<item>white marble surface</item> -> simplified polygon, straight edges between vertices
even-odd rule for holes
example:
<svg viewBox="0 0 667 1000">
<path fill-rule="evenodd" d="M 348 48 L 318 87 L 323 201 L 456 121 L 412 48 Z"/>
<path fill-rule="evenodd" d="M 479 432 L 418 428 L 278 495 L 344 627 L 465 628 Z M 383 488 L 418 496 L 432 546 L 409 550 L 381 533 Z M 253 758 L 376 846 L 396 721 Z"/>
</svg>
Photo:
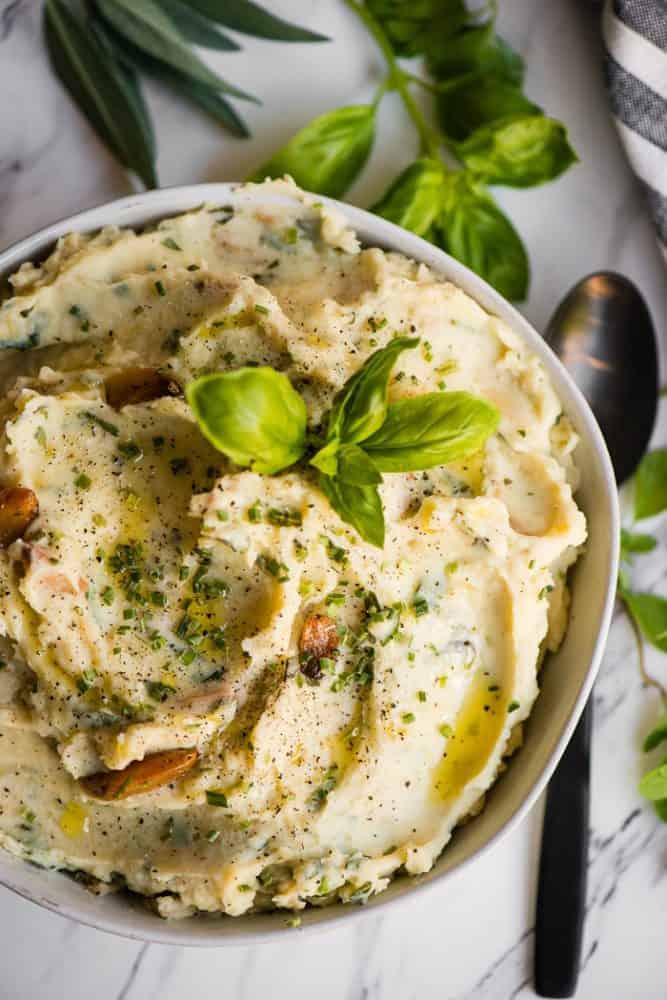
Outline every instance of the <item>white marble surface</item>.
<svg viewBox="0 0 667 1000">
<path fill-rule="evenodd" d="M 368 917 L 353 926 L 306 937 L 289 929 L 278 944 L 204 951 L 137 944 L 77 926 L 0 890 L 1 955 L 0 996 L 15 999 L 120 1000 L 239 997 L 408 1000 L 530 997 L 534 887 L 541 818 L 539 805 L 523 825 L 468 871 L 394 912 Z M 529 246 L 534 279 L 525 314 L 540 328 L 566 288 L 587 271 L 608 266 L 632 276 L 646 295 L 662 338 L 664 371 L 667 310 L 666 280 L 638 188 L 627 168 L 606 112 L 596 20 L 585 4 L 574 0 L 503 0 L 501 29 L 528 60 L 527 93 L 568 124 L 582 162 L 551 186 L 530 191 L 498 193 Z M 640 740 L 658 709 L 652 694 L 642 689 L 635 666 L 632 634 L 622 615 L 616 615 L 596 693 L 589 906 L 579 997 L 657 1000 L 666 996 L 667 967 L 663 920 L 667 901 L 667 833 L 634 791 L 641 767 Z M 373 48 L 339 0 L 275 0 L 274 9 L 332 34 L 334 45 L 287 47 L 248 41 L 244 53 L 213 59 L 239 84 L 265 98 L 264 107 L 246 109 L 256 137 L 247 143 L 234 140 L 170 95 L 151 86 L 149 98 L 157 126 L 162 184 L 240 178 L 307 118 L 337 104 L 368 99 L 379 71 Z M 0 248 L 57 218 L 130 192 L 130 185 L 50 76 L 39 33 L 40 0 L 0 1 Z M 380 137 L 369 166 L 349 199 L 367 205 L 412 154 L 401 110 L 392 96 L 382 107 Z M 655 525 L 663 545 L 638 565 L 635 579 L 643 588 L 664 588 L 667 520 Z M 667 658 L 651 650 L 648 666 L 667 675 Z M 667 412 L 655 441 L 667 442 Z"/>
</svg>

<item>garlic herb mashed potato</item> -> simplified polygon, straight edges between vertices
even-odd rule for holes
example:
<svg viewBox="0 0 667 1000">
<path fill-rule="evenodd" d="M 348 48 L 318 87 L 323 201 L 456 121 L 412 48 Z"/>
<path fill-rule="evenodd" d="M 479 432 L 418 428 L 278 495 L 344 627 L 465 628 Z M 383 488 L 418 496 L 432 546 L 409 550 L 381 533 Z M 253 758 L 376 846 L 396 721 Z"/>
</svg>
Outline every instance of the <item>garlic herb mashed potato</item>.
<svg viewBox="0 0 667 1000">
<path fill-rule="evenodd" d="M 511 330 L 450 283 L 400 254 L 362 248 L 342 219 L 283 181 L 237 189 L 233 206 L 205 206 L 140 233 L 108 227 L 94 235 L 68 234 L 42 265 L 22 265 L 0 309 L 0 487 L 0 657 L 0 842 L 7 851 L 42 865 L 74 871 L 98 891 L 122 885 L 149 898 L 163 917 L 275 907 L 292 910 L 333 901 L 361 902 L 386 887 L 395 872 L 428 872 L 460 822 L 480 809 L 538 694 L 538 663 L 563 640 L 569 604 L 565 576 L 586 536 L 585 521 L 573 498 L 575 436 L 541 365 Z M 425 472 L 386 474 L 380 487 L 387 526 L 384 549 L 369 545 L 336 515 L 306 467 L 267 477 L 235 467 L 205 439 L 183 396 L 183 387 L 200 375 L 260 364 L 285 372 L 306 401 L 310 428 L 316 428 L 348 377 L 397 334 L 420 337 L 419 346 L 402 354 L 391 374 L 390 400 L 443 390 L 465 390 L 493 403 L 502 414 L 498 429 L 471 459 Z"/>
</svg>

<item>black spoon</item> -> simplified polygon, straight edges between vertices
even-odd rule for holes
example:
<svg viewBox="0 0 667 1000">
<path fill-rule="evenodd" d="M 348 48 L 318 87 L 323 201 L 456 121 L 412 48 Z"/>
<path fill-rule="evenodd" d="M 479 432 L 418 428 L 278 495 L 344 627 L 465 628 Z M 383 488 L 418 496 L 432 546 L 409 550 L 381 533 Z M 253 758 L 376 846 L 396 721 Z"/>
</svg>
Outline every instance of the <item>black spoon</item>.
<svg viewBox="0 0 667 1000">
<path fill-rule="evenodd" d="M 648 308 L 638 289 L 626 278 L 610 271 L 591 274 L 573 287 L 555 311 L 544 337 L 564 364 L 590 404 L 606 440 L 619 485 L 632 474 L 647 447 L 655 421 L 658 395 L 658 360 L 655 334 Z M 555 998 L 572 997 L 577 989 L 585 912 L 589 819 L 590 756 L 592 720 L 592 697 L 583 713 L 570 742 L 548 786 L 540 860 L 536 917 L 535 966 L 535 989 L 539 996 Z"/>
</svg>

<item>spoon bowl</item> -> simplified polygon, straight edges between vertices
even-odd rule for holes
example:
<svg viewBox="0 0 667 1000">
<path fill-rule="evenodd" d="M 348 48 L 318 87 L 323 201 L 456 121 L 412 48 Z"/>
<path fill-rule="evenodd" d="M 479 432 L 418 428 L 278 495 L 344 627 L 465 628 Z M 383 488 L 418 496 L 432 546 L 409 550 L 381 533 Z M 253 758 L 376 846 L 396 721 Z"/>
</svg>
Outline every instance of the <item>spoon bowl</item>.
<svg viewBox="0 0 667 1000">
<path fill-rule="evenodd" d="M 622 483 L 631 476 L 647 447 L 656 418 L 658 394 L 658 363 L 655 331 L 647 306 L 641 294 L 631 281 L 620 274 L 605 271 L 589 275 L 574 286 L 558 306 L 547 328 L 545 338 L 564 365 L 586 398 L 599 423 L 608 447 L 618 483 Z"/>
</svg>

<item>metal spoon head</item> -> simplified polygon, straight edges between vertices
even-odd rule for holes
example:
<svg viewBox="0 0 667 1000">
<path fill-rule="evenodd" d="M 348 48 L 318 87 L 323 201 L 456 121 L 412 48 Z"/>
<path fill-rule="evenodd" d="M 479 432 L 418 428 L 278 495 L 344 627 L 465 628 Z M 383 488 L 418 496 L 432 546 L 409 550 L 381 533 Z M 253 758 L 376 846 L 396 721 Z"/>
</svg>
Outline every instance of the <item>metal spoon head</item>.
<svg viewBox="0 0 667 1000">
<path fill-rule="evenodd" d="M 561 360 L 591 406 L 607 443 L 618 483 L 632 475 L 648 445 L 656 417 L 658 394 L 658 358 L 655 332 L 647 305 L 637 288 L 624 276 L 611 272 L 597 272 L 583 279 L 570 290 L 554 313 L 544 337 Z"/>
</svg>

